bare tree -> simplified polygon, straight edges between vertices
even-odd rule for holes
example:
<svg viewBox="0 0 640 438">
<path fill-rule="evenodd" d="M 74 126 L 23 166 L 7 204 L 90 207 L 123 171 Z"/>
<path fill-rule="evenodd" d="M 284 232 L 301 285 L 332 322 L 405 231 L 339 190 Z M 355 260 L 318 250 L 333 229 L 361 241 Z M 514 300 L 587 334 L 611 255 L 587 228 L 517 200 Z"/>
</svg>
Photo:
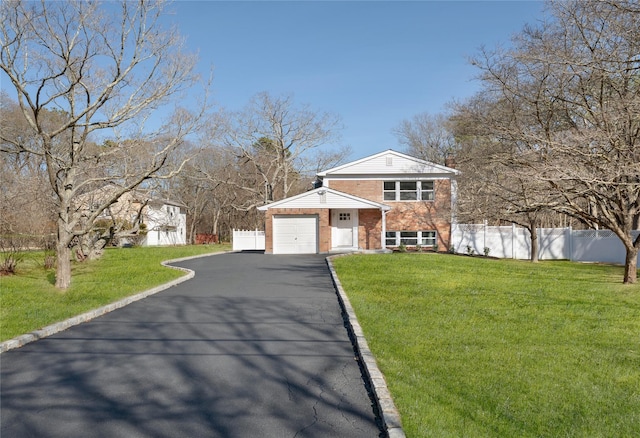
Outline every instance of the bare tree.
<svg viewBox="0 0 640 438">
<path fill-rule="evenodd" d="M 479 94 L 464 104 L 456 104 L 450 123 L 460 145 L 456 157 L 461 174 L 459 181 L 460 191 L 457 216 L 458 220 L 474 222 L 480 219 L 499 223 L 504 222 L 513 223 L 527 229 L 530 233 L 531 251 L 531 262 L 538 262 L 538 237 L 537 230 L 541 225 L 542 220 L 549 212 L 547 205 L 553 195 L 546 183 L 529 176 L 529 171 L 536 163 L 530 161 L 537 159 L 527 154 L 524 159 L 528 146 L 509 137 L 496 135 L 492 126 L 511 117 L 512 108 L 504 102 L 491 101 L 489 97 Z M 523 160 L 527 166 L 522 166 Z"/>
<path fill-rule="evenodd" d="M 634 238 L 632 232 L 634 223 L 640 212 L 640 7 L 635 0 L 582 1 L 549 1 L 552 19 L 538 26 L 528 26 L 514 39 L 512 48 L 484 51 L 473 62 L 482 69 L 483 92 L 490 93 L 507 108 L 509 116 L 495 120 L 491 127 L 496 135 L 516 143 L 521 149 L 516 162 L 522 176 L 545 183 L 552 196 L 546 201 L 538 201 L 541 205 L 611 230 L 620 238 L 626 249 L 624 283 L 637 282 L 637 257 L 640 246 L 640 236 Z"/>
<path fill-rule="evenodd" d="M 2 18 L 0 64 L 1 70 L 15 90 L 21 111 L 37 141 L 24 143 L 21 136 L 3 135 L 3 141 L 20 150 L 41 158 L 46 168 L 50 187 L 55 196 L 57 219 L 57 261 L 56 286 L 65 290 L 71 282 L 70 248 L 75 238 L 89 232 L 95 219 L 121 196 L 150 178 L 170 177 L 178 169 L 166 167 L 168 156 L 181 145 L 184 137 L 194 129 L 198 116 L 179 109 L 153 132 L 145 126 L 149 116 L 169 103 L 196 82 L 195 57 L 182 51 L 182 41 L 175 29 L 164 29 L 159 21 L 165 6 L 163 1 L 124 1 L 109 4 L 72 0 L 61 2 L 7 0 L 0 5 Z M 108 182 L 117 188 L 110 196 L 101 200 L 89 214 L 78 205 L 78 197 Z M 54 124 L 42 115 L 53 110 L 61 112 Z"/>
<path fill-rule="evenodd" d="M 48 182 L 43 158 L 34 156 L 16 149 L 12 144 L 2 141 L 2 137 L 21 135 L 25 143 L 36 141 L 36 137 L 30 130 L 18 105 L 14 102 L 3 92 L 0 98 L 0 129 L 1 133 L 0 138 L 0 180 L 1 182 L 0 194 L 0 240 L 7 236 L 14 238 L 18 235 L 41 239 L 55 230 L 55 208 L 52 196 L 48 196 Z M 42 115 L 56 117 L 55 112 Z"/>
<path fill-rule="evenodd" d="M 319 113 L 304 105 L 295 105 L 292 96 L 274 97 L 267 93 L 260 93 L 254 97 L 244 111 L 222 115 L 221 120 L 223 124 L 223 147 L 236 156 L 239 175 L 245 179 L 226 180 L 226 183 L 252 195 L 246 199 L 242 206 L 237 204 L 237 208 L 247 210 L 271 201 L 289 196 L 304 174 L 314 169 L 319 160 L 314 152 L 336 140 L 340 122 L 337 116 L 327 113 Z"/>
<path fill-rule="evenodd" d="M 435 163 L 444 165 L 447 158 L 455 156 L 459 148 L 458 144 L 455 137 L 452 132 L 448 116 L 444 114 L 438 114 L 420 113 L 407 120 L 403 120 L 393 131 L 398 139 L 399 143 L 405 147 L 408 154 Z"/>
<path fill-rule="evenodd" d="M 186 206 L 189 232 L 188 239 L 193 243 L 197 232 L 219 235 L 221 222 L 224 216 L 229 214 L 234 208 L 234 204 L 244 205 L 244 199 L 238 200 L 235 185 L 226 183 L 239 178 L 236 159 L 230 154 L 223 154 L 224 150 L 208 148 L 198 151 L 197 157 L 188 164 L 178 177 L 171 180 L 171 187 L 166 191 L 170 196 Z"/>
</svg>

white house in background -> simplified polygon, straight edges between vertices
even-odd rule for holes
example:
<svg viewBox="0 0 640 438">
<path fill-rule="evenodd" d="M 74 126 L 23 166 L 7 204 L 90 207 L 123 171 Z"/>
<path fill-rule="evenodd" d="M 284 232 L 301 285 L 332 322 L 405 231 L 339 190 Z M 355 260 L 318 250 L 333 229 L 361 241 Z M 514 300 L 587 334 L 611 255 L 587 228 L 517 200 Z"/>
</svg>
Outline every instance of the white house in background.
<svg viewBox="0 0 640 438">
<path fill-rule="evenodd" d="M 143 246 L 155 246 L 182 245 L 186 244 L 186 214 L 184 205 L 173 201 L 152 197 L 144 191 L 140 190 L 123 194 L 118 201 L 109 207 L 98 217 L 98 221 L 124 221 L 129 225 L 124 229 L 125 234 L 120 240 L 120 244 L 127 243 L 133 235 L 144 236 L 139 242 Z M 81 197 L 81 202 L 88 211 L 95 210 L 102 200 L 113 194 L 114 188 L 110 186 L 106 186 L 101 189 L 95 190 Z M 140 231 L 126 237 L 126 229 L 137 230 L 136 224 L 140 226 Z"/>
<path fill-rule="evenodd" d="M 141 245 L 144 246 L 186 245 L 186 213 L 182 204 L 166 200 L 154 199 L 150 199 L 143 210 L 142 216 L 142 220 L 146 227 L 147 233 Z"/>
</svg>

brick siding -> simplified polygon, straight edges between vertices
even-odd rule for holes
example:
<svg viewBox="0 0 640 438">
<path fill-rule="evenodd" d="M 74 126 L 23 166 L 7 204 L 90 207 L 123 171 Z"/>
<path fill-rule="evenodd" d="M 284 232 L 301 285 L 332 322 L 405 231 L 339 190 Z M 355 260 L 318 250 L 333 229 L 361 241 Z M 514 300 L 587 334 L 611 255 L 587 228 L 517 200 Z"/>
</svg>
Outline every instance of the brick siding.
<svg viewBox="0 0 640 438">
<path fill-rule="evenodd" d="M 330 180 L 329 187 L 333 189 L 369 200 L 382 203 L 383 201 L 383 180 Z"/>
<path fill-rule="evenodd" d="M 370 250 L 375 249 L 379 249 L 382 247 L 381 242 L 382 222 L 381 215 L 381 211 L 377 209 L 364 209 L 359 211 L 358 238 L 358 245 L 360 248 Z"/>
<path fill-rule="evenodd" d="M 386 230 L 391 231 L 436 231 L 438 236 L 438 250 L 447 250 L 450 245 L 450 239 L 451 227 L 450 223 L 451 213 L 451 206 L 450 202 L 451 190 L 450 179 L 435 180 L 435 201 L 397 202 L 383 200 L 383 180 L 331 180 L 328 185 L 334 189 L 360 197 L 389 205 L 392 209 L 386 214 Z M 380 238 L 382 225 L 380 212 L 376 210 L 360 210 L 359 239 L 359 247 L 367 249 L 381 248 Z"/>
<path fill-rule="evenodd" d="M 449 179 L 435 180 L 435 201 L 399 202 L 383 201 L 383 179 L 379 180 L 333 180 L 329 181 L 329 187 L 342 192 L 388 205 L 392 208 L 386 215 L 386 230 L 391 231 L 436 231 L 438 236 L 438 250 L 447 250 L 450 245 L 451 224 L 450 183 Z M 265 223 L 265 253 L 273 253 L 273 215 L 316 215 L 318 219 L 319 232 L 318 237 L 318 251 L 324 254 L 332 249 L 330 221 L 330 209 L 280 208 L 266 210 Z M 382 245 L 381 238 L 382 222 L 380 209 L 363 209 L 359 211 L 358 236 L 358 246 L 363 249 L 380 249 Z"/>
</svg>

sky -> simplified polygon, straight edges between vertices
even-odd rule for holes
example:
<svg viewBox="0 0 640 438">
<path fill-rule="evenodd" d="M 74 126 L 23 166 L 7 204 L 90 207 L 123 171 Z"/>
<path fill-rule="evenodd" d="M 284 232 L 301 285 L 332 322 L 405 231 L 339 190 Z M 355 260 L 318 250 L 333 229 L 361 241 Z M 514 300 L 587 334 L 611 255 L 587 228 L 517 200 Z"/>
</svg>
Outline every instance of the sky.
<svg viewBox="0 0 640 438">
<path fill-rule="evenodd" d="M 214 78 L 211 91 L 215 104 L 230 110 L 241 110 L 256 93 L 267 92 L 274 96 L 292 95 L 296 104 L 308 104 L 314 111 L 336 113 L 342 121 L 340 145 L 349 145 L 352 151 L 350 159 L 356 159 L 388 149 L 403 150 L 392 130 L 402 121 L 424 112 L 434 114 L 446 111 L 447 102 L 469 98 L 480 88 L 475 78 L 479 71 L 467 61 L 483 46 L 489 48 L 508 43 L 513 34 L 519 32 L 526 23 L 533 24 L 542 19 L 544 4 L 540 1 L 246 1 L 179 0 L 173 4 L 170 19 L 187 39 L 188 49 L 199 52 L 199 68 L 205 76 L 213 66 Z"/>
</svg>

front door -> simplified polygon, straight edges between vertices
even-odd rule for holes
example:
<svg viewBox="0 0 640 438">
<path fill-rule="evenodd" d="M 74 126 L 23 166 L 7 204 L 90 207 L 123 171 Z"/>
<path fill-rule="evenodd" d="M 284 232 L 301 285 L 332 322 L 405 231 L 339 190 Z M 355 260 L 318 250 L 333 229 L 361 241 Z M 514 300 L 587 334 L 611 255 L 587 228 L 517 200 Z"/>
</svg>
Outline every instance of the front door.
<svg viewBox="0 0 640 438">
<path fill-rule="evenodd" d="M 334 248 L 345 247 L 357 247 L 355 241 L 357 230 L 357 210 L 333 210 L 332 225 L 332 243 Z"/>
</svg>

